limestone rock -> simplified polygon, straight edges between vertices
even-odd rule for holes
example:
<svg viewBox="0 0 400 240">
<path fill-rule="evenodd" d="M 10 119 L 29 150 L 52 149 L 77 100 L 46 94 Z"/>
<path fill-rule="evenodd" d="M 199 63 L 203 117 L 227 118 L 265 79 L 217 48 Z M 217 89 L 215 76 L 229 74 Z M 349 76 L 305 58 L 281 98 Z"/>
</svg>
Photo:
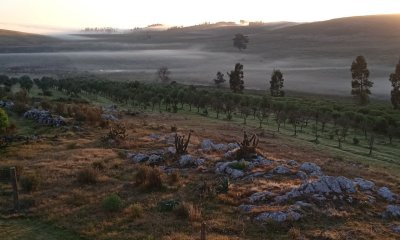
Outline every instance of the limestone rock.
<svg viewBox="0 0 400 240">
<path fill-rule="evenodd" d="M 385 210 L 383 214 L 383 217 L 386 218 L 400 218 L 400 205 L 388 205 Z"/>
<path fill-rule="evenodd" d="M 282 165 L 280 165 L 276 167 L 272 170 L 272 173 L 279 174 L 286 174 L 290 173 L 290 170 L 286 167 Z"/>
<path fill-rule="evenodd" d="M 391 202 L 395 200 L 395 195 L 391 192 L 389 188 L 385 187 L 381 187 L 377 192 L 378 195 L 386 200 L 386 201 Z"/>
<path fill-rule="evenodd" d="M 194 163 L 193 157 L 191 155 L 187 154 L 188 155 L 182 155 L 179 160 L 179 165 L 182 167 L 188 167 L 193 165 Z"/>
<path fill-rule="evenodd" d="M 301 164 L 299 170 L 300 170 L 307 173 L 308 174 L 317 176 L 322 175 L 321 168 L 317 165 L 314 163 L 306 162 Z"/>
<path fill-rule="evenodd" d="M 271 196 L 274 194 L 268 191 L 264 191 L 262 192 L 257 192 L 253 194 L 248 198 L 248 202 L 250 203 L 261 202 L 259 201 L 264 201 L 266 197 Z"/>
<path fill-rule="evenodd" d="M 147 161 L 149 158 L 150 157 L 145 154 L 140 153 L 135 155 L 131 158 L 135 163 L 141 163 Z"/>
<path fill-rule="evenodd" d="M 375 185 L 374 182 L 360 178 L 355 178 L 354 180 L 354 184 L 355 182 L 356 186 L 358 186 L 361 191 L 372 191 Z"/>
</svg>

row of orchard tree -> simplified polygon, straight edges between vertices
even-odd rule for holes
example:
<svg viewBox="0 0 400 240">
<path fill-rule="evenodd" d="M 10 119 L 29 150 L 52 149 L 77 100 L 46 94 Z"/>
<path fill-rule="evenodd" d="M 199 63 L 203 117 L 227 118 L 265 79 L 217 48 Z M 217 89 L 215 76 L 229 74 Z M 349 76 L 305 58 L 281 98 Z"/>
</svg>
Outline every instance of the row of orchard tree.
<svg viewBox="0 0 400 240">
<path fill-rule="evenodd" d="M 352 63 L 351 68 L 351 74 L 352 78 L 351 85 L 352 88 L 351 93 L 360 105 L 366 105 L 369 101 L 369 97 L 373 83 L 370 79 L 370 72 L 368 68 L 366 59 L 362 56 L 358 56 Z M 227 73 L 229 77 L 229 85 L 231 90 L 235 93 L 242 93 L 244 89 L 244 66 L 238 62 L 230 73 Z M 395 69 L 394 73 L 390 73 L 389 80 L 392 86 L 391 95 L 391 102 L 394 108 L 396 109 L 400 108 L 400 60 Z M 284 90 L 283 92 L 284 82 L 283 73 L 279 70 L 273 70 L 269 84 L 270 95 L 275 97 L 284 96 Z M 215 79 L 213 80 L 216 86 L 220 88 L 222 84 L 226 82 L 226 80 L 223 73 L 218 72 Z"/>
<path fill-rule="evenodd" d="M 51 90 L 57 90 L 71 96 L 79 96 L 83 94 L 105 97 L 120 103 L 154 111 L 162 111 L 177 112 L 182 110 L 195 111 L 206 116 L 212 116 L 229 120 L 241 118 L 244 124 L 247 124 L 249 119 L 257 122 L 260 128 L 266 125 L 273 125 L 278 132 L 284 127 L 293 131 L 293 136 L 301 132 L 306 132 L 313 135 L 316 143 L 321 138 L 327 138 L 336 139 L 340 148 L 350 135 L 363 136 L 370 147 L 370 151 L 372 151 L 376 136 L 385 137 L 389 143 L 400 136 L 400 118 L 397 111 L 389 108 L 369 106 L 357 106 L 350 104 L 294 98 L 277 98 L 266 96 L 260 96 L 235 93 L 218 89 L 199 88 L 177 84 L 148 84 L 135 81 L 119 82 L 104 80 L 88 77 L 64 79 L 57 80 L 52 78 L 44 77 L 33 81 L 44 92 Z M 356 145 L 359 140 L 353 140 Z"/>
</svg>

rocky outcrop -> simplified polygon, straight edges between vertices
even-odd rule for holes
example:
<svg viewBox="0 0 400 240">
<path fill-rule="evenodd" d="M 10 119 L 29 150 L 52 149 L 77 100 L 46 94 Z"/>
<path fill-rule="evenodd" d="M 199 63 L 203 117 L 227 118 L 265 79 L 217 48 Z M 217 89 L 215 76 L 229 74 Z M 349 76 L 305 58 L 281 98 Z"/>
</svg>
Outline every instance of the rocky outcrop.
<svg viewBox="0 0 400 240">
<path fill-rule="evenodd" d="M 274 194 L 269 191 L 265 191 L 261 192 L 257 192 L 253 194 L 249 197 L 248 198 L 248 202 L 251 203 L 261 202 L 265 200 L 266 200 L 267 196 L 268 197 L 274 196 L 272 195 Z"/>
<path fill-rule="evenodd" d="M 320 167 L 314 163 L 307 162 L 300 164 L 299 170 L 304 172 L 310 175 L 314 176 L 318 176 L 322 175 L 322 172 Z"/>
<path fill-rule="evenodd" d="M 286 167 L 282 165 L 280 165 L 271 170 L 271 173 L 275 174 L 286 175 L 284 174 L 289 174 L 290 172 L 290 170 Z"/>
<path fill-rule="evenodd" d="M 372 181 L 367 180 L 360 178 L 355 178 L 354 181 L 355 185 L 359 187 L 358 188 L 362 191 L 372 191 L 375 185 Z"/>
<path fill-rule="evenodd" d="M 14 106 L 14 102 L 6 100 L 0 100 L 0 107 L 3 108 L 8 109 L 12 109 Z"/>
<path fill-rule="evenodd" d="M 224 152 L 235 149 L 239 147 L 239 144 L 235 143 L 223 144 L 217 144 L 212 141 L 213 140 L 208 139 L 204 139 L 200 144 L 200 148 L 205 152 L 215 151 Z"/>
<path fill-rule="evenodd" d="M 23 117 L 27 119 L 35 120 L 37 123 L 54 127 L 58 127 L 62 126 L 66 124 L 63 118 L 59 116 L 53 116 L 50 112 L 45 110 L 32 109 L 24 113 Z"/>
<path fill-rule="evenodd" d="M 388 205 L 385 210 L 383 214 L 382 214 L 384 218 L 400 218 L 400 205 Z"/>
<path fill-rule="evenodd" d="M 321 176 L 318 180 L 302 184 L 299 188 L 295 188 L 283 195 L 275 197 L 275 201 L 279 203 L 283 202 L 306 195 L 312 196 L 318 200 L 324 200 L 326 195 L 333 194 L 355 193 L 354 182 L 342 176 L 337 177 L 329 176 Z"/>
<path fill-rule="evenodd" d="M 255 217 L 254 220 L 259 221 L 269 221 L 280 222 L 291 221 L 295 221 L 299 220 L 302 216 L 298 213 L 290 210 L 285 212 L 281 211 L 278 211 L 264 212 Z"/>
<path fill-rule="evenodd" d="M 389 189 L 390 188 L 384 187 L 382 187 L 378 189 L 377 194 L 381 197 L 385 199 L 386 201 L 391 202 L 395 200 L 396 195 L 392 193 Z"/>
</svg>

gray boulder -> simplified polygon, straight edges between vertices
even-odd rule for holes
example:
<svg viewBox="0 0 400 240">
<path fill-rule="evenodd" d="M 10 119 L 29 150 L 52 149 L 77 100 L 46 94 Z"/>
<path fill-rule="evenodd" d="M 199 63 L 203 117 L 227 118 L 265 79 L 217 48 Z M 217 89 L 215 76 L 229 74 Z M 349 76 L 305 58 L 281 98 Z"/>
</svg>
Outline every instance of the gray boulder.
<svg viewBox="0 0 400 240">
<path fill-rule="evenodd" d="M 296 177 L 301 178 L 299 179 L 305 180 L 309 177 L 308 176 L 305 172 L 301 171 L 299 171 L 296 173 Z"/>
<path fill-rule="evenodd" d="M 400 233 L 400 225 L 392 227 L 392 231 L 395 233 Z"/>
<path fill-rule="evenodd" d="M 300 165 L 299 170 L 300 170 L 307 173 L 308 174 L 317 176 L 322 175 L 321 168 L 317 165 L 315 163 L 305 162 Z"/>
<path fill-rule="evenodd" d="M 287 165 L 292 166 L 297 166 L 298 165 L 297 161 L 293 160 L 289 160 L 288 162 L 287 160 Z"/>
<path fill-rule="evenodd" d="M 150 164 L 156 164 L 160 163 L 163 159 L 161 156 L 154 154 L 149 156 L 148 161 Z"/>
<path fill-rule="evenodd" d="M 182 167 L 188 167 L 194 165 L 194 160 L 192 156 L 188 154 L 186 155 L 182 155 L 179 160 L 179 165 Z"/>
<path fill-rule="evenodd" d="M 389 188 L 385 187 L 381 187 L 377 192 L 378 195 L 386 200 L 386 201 L 391 202 L 395 200 L 395 194 L 392 193 Z"/>
<path fill-rule="evenodd" d="M 145 154 L 139 153 L 140 154 L 133 155 L 131 158 L 133 162 L 137 163 L 141 163 L 147 161 L 149 158 L 150 157 Z"/>
<path fill-rule="evenodd" d="M 280 165 L 276 167 L 272 170 L 272 173 L 279 174 L 286 174 L 290 173 L 290 170 L 286 167 L 282 165 Z"/>
<path fill-rule="evenodd" d="M 240 204 L 242 205 L 238 206 L 238 210 L 243 213 L 248 213 L 252 211 L 254 209 L 258 208 L 258 206 L 254 205 Z"/>
<path fill-rule="evenodd" d="M 375 185 L 374 182 L 360 178 L 355 178 L 354 181 L 355 185 L 358 186 L 361 191 L 372 191 Z"/>
<path fill-rule="evenodd" d="M 258 202 L 263 201 L 268 197 L 273 195 L 274 194 L 268 191 L 264 191 L 262 192 L 258 192 L 253 194 L 249 197 L 248 198 L 248 202 L 250 203 L 254 203 Z"/>
<path fill-rule="evenodd" d="M 255 218 L 256 221 L 269 221 L 271 220 L 275 222 L 295 221 L 299 220 L 301 217 L 301 215 L 299 213 L 292 211 L 285 212 L 279 211 L 275 212 L 265 212 L 260 214 L 256 217 Z"/>
<path fill-rule="evenodd" d="M 388 205 L 385 210 L 383 214 L 383 217 L 386 218 L 400 218 L 400 205 Z"/>
</svg>

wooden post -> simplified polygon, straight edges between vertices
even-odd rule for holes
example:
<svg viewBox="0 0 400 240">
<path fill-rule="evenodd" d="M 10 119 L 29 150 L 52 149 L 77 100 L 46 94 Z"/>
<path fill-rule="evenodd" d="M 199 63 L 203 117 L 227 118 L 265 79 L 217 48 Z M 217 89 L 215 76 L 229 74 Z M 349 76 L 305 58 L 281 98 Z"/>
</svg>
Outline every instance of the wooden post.
<svg viewBox="0 0 400 240">
<path fill-rule="evenodd" d="M 10 174 L 13 191 L 13 195 L 14 211 L 18 211 L 20 210 L 19 201 L 18 189 L 17 174 L 16 169 L 15 167 L 11 167 L 10 170 Z"/>
<path fill-rule="evenodd" d="M 200 240 L 206 240 L 206 226 L 204 222 L 202 222 L 201 229 L 201 235 Z"/>
</svg>

